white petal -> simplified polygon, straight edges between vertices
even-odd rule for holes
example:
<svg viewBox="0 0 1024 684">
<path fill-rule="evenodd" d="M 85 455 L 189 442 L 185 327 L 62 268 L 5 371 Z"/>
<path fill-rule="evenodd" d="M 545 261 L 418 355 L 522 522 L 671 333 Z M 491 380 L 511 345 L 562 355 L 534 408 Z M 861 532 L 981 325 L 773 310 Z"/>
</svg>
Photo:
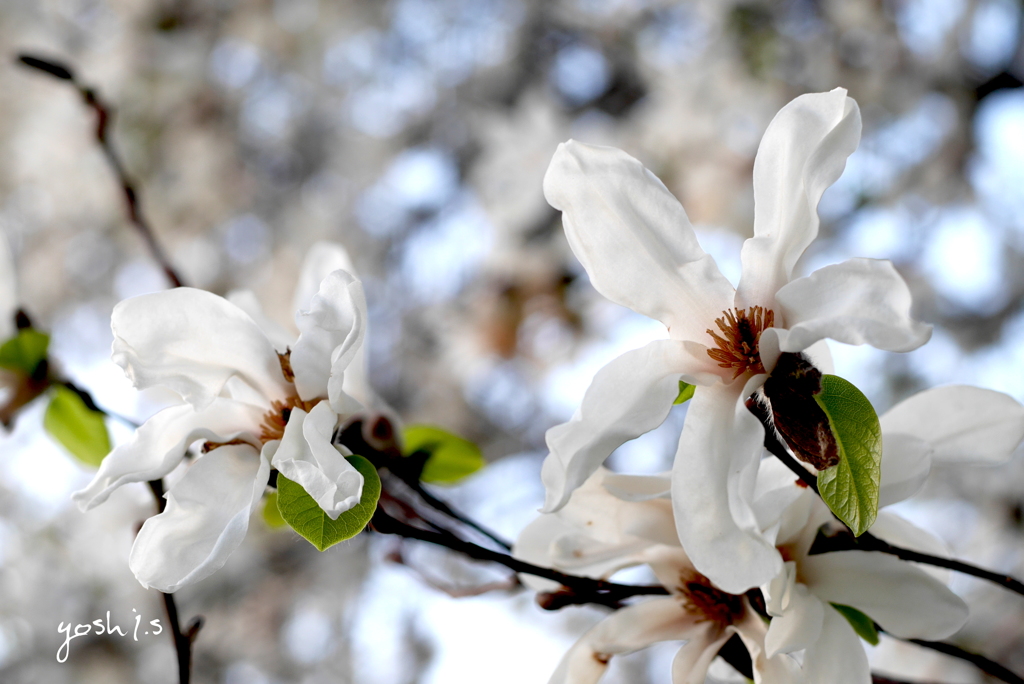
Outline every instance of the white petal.
<svg viewBox="0 0 1024 684">
<path fill-rule="evenodd" d="M 771 659 L 778 654 L 786 654 L 807 648 L 818 639 L 822 626 L 824 613 L 824 607 L 821 601 L 810 593 L 805 585 L 795 582 L 788 593 L 787 607 L 780 615 L 773 617 L 768 628 L 764 643 L 766 656 Z"/>
<path fill-rule="evenodd" d="M 595 684 L 606 669 L 611 656 L 635 651 L 660 641 L 687 639 L 695 626 L 694 615 L 684 610 L 675 598 L 654 598 L 619 609 L 600 622 L 583 636 L 565 655 L 548 684 Z"/>
<path fill-rule="evenodd" d="M 917 526 L 898 515 L 889 511 L 881 510 L 869 531 L 875 536 L 893 545 L 931 555 L 946 558 L 952 557 L 952 551 L 944 541 L 931 533 Z M 951 571 L 947 569 L 920 563 L 917 567 L 936 579 L 943 584 L 948 584 Z"/>
<path fill-rule="evenodd" d="M 703 622 L 694 627 L 687 636 L 688 641 L 677 653 L 673 660 L 672 667 L 672 684 L 704 684 L 707 676 L 707 670 L 721 648 L 732 635 L 732 631 L 719 629 L 711 623 Z"/>
<path fill-rule="evenodd" d="M 757 521 L 759 529 L 766 532 L 779 523 L 785 511 L 801 496 L 804 489 L 797 484 L 798 478 L 786 465 L 774 457 L 761 459 L 759 464 L 755 489 L 752 505 Z"/>
<path fill-rule="evenodd" d="M 698 570 L 724 591 L 737 594 L 767 582 L 782 569 L 782 560 L 773 545 L 760 535 L 751 505 L 754 481 L 744 471 L 757 468 L 763 446 L 764 432 L 759 422 L 745 407 L 740 399 L 740 381 L 727 386 L 720 384 L 698 388 L 691 400 L 673 469 L 672 498 L 680 541 Z M 750 491 L 742 491 L 743 479 L 750 479 Z"/>
<path fill-rule="evenodd" d="M 321 283 L 319 291 L 310 301 L 308 310 L 300 310 L 296 315 L 296 323 L 301 333 L 291 353 L 291 365 L 295 375 L 295 386 L 301 398 L 308 400 L 319 397 L 328 397 L 336 412 L 346 414 L 358 409 L 359 405 L 342 391 L 345 371 L 362 344 L 366 325 L 366 305 L 361 283 L 347 272 L 339 270 L 328 275 Z"/>
<path fill-rule="evenodd" d="M 967 605 L 944 585 L 912 564 L 880 552 L 842 551 L 806 557 L 801 563 L 801 572 L 812 592 L 823 600 L 855 607 L 874 619 L 888 632 L 900 638 L 919 638 L 931 640 L 946 638 L 961 628 L 968 616 Z"/>
<path fill-rule="evenodd" d="M 775 117 L 764 134 L 755 159 L 753 180 L 755 204 L 754 237 L 744 243 L 741 254 L 743 268 L 736 305 L 743 308 L 758 305 L 774 308 L 774 293 L 790 280 L 795 263 L 817 235 L 819 224 L 817 206 L 823 192 L 838 179 L 845 167 L 846 159 L 855 149 L 859 141 L 861 126 L 859 109 L 843 88 L 838 88 L 830 92 L 802 95 L 785 106 Z"/>
<path fill-rule="evenodd" d="M 755 684 L 798 684 L 803 681 L 799 665 L 793 658 L 780 654 L 769 656 L 765 648 L 768 627 L 756 613 L 748 607 L 741 621 L 734 625 L 733 629 L 739 634 L 751 658 Z"/>
<path fill-rule="evenodd" d="M 619 149 L 591 146 L 571 140 L 558 146 L 544 179 L 544 195 L 553 207 L 563 212 L 563 227 L 573 252 L 586 269 L 595 288 L 607 298 L 666 324 L 674 339 L 706 340 L 706 331 L 722 311 L 732 306 L 733 288 L 720 273 L 713 259 L 701 249 L 683 208 L 662 183 L 638 161 Z"/>
<path fill-rule="evenodd" d="M 129 566 L 143 586 L 170 593 L 204 578 L 223 566 L 231 552 L 240 544 L 247 530 L 250 515 L 259 503 L 269 478 L 270 467 L 254 447 L 247 445 L 229 445 L 215 449 L 196 460 L 181 479 L 166 495 L 167 504 L 164 512 L 147 520 L 139 532 L 129 558 Z"/>
<path fill-rule="evenodd" d="M 807 684 L 868 684 L 872 681 L 867 655 L 861 641 L 845 618 L 830 606 L 825 606 L 821 634 L 818 640 L 806 650 L 803 665 L 804 678 Z"/>
<path fill-rule="evenodd" d="M 779 337 L 779 348 L 785 352 L 801 351 L 818 341 L 827 338 L 853 345 L 868 344 L 882 350 L 902 352 L 913 350 L 927 342 L 931 334 L 931 327 L 910 318 L 911 295 L 908 287 L 889 261 L 857 258 L 821 268 L 809 276 L 792 281 L 775 294 L 788 330 L 773 330 Z"/>
<path fill-rule="evenodd" d="M 286 389 L 278 357 L 273 346 L 254 321 L 243 311 L 223 298 L 204 291 L 188 288 L 175 289 L 136 297 L 121 302 L 114 309 L 112 316 L 113 343 L 112 360 L 123 368 L 136 387 L 141 389 L 161 385 L 174 390 L 198 409 L 206 408 L 231 377 L 239 376 L 271 400 L 286 397 Z"/>
<path fill-rule="evenodd" d="M 645 501 L 660 498 L 667 498 L 671 490 L 671 474 L 667 473 L 655 475 L 633 475 L 609 473 L 603 477 L 602 484 L 607 491 L 614 496 L 624 501 Z"/>
<path fill-rule="evenodd" d="M 1008 459 L 1024 437 L 1024 406 L 1006 394 L 973 386 L 953 385 L 921 391 L 892 408 L 880 418 L 883 431 L 900 432 L 918 437 L 934 447 L 932 458 L 939 462 L 973 461 L 999 463 Z"/>
<path fill-rule="evenodd" d="M 308 414 L 299 408 L 292 409 L 282 440 L 271 458 L 271 462 L 285 477 L 300 484 L 332 520 L 358 504 L 362 493 L 363 477 L 346 459 L 344 454 L 330 441 L 339 419 L 328 403 L 322 401 L 312 408 Z"/>
<path fill-rule="evenodd" d="M 657 340 L 641 348 L 623 354 L 598 371 L 585 394 L 581 407 L 570 421 L 549 429 L 546 438 L 549 454 L 543 464 L 541 476 L 546 489 L 545 512 L 551 512 L 566 504 L 572 491 L 581 485 L 604 461 L 620 445 L 655 428 L 665 420 L 678 393 L 678 381 L 692 371 L 703 372 L 710 365 L 703 360 L 694 358 L 684 346 L 675 340 Z"/>
<path fill-rule="evenodd" d="M 85 488 L 73 494 L 72 498 L 84 512 L 104 502 L 117 487 L 127 483 L 154 480 L 165 476 L 180 463 L 188 447 L 200 438 L 222 443 L 240 438 L 257 443 L 263 411 L 256 407 L 227 399 L 217 398 L 203 411 L 196 412 L 189 404 L 170 407 L 157 413 L 138 428 L 130 442 L 120 445 L 104 458 L 92 482 Z"/>
<path fill-rule="evenodd" d="M 903 500 L 915 494 L 923 485 L 931 469 L 932 449 L 927 442 L 908 434 L 890 432 L 883 430 L 883 449 L 881 465 L 881 476 L 879 498 L 879 506 L 883 507 Z"/>
<path fill-rule="evenodd" d="M 271 342 L 277 351 L 283 353 L 294 343 L 294 336 L 281 325 L 267 317 L 255 293 L 250 290 L 244 289 L 240 290 L 234 290 L 228 293 L 226 299 L 249 315 Z"/>
<path fill-rule="evenodd" d="M 321 241 L 312 245 L 307 252 L 300 269 L 298 280 L 294 293 L 292 310 L 297 311 L 306 309 L 312 299 L 319 291 L 322 281 L 331 273 L 338 270 L 344 270 L 351 274 L 356 275 L 350 256 L 343 246 L 333 242 Z"/>
</svg>

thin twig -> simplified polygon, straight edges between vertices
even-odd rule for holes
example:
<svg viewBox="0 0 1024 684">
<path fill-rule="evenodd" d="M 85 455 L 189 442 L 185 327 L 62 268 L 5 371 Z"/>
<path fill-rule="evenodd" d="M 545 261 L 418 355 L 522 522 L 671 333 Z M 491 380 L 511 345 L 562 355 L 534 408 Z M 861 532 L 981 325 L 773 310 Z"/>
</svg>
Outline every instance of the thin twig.
<svg viewBox="0 0 1024 684">
<path fill-rule="evenodd" d="M 126 202 L 130 221 L 144 240 L 153 257 L 160 265 L 174 287 L 179 287 L 183 284 L 179 275 L 170 262 L 142 211 L 138 192 L 126 173 L 124 165 L 112 144 L 108 135 L 113 110 L 98 95 L 95 90 L 79 82 L 72 69 L 63 64 L 22 53 L 17 60 L 23 65 L 41 71 L 61 80 L 69 82 L 79 93 L 87 105 L 95 111 L 97 117 L 95 137 L 117 178 Z"/>
<path fill-rule="evenodd" d="M 461 553 L 473 559 L 498 563 L 514 571 L 554 581 L 564 586 L 572 595 L 571 600 L 567 597 L 556 606 L 541 606 L 551 608 L 572 604 L 592 603 L 615 608 L 620 607 L 623 600 L 632 596 L 647 595 L 668 595 L 668 591 L 661 585 L 636 586 L 620 584 L 591 578 L 568 575 L 552 569 L 540 567 L 502 553 L 459 539 L 453 535 L 422 529 L 395 519 L 379 507 L 371 520 L 371 527 L 374 531 L 423 541 L 445 547 Z"/>
<path fill-rule="evenodd" d="M 449 504 L 439 499 L 424 488 L 418 480 L 399 471 L 389 465 L 389 470 L 400 480 L 411 489 L 428 505 L 439 512 L 450 517 L 483 535 L 507 551 L 511 550 L 511 544 L 479 523 L 452 508 Z"/>
<path fill-rule="evenodd" d="M 1024 678 L 1011 671 L 1005 667 L 985 657 L 947 643 L 927 641 L 918 639 L 909 639 L 908 641 L 922 647 L 971 663 L 987 674 L 1010 684 L 1024 684 Z"/>
<path fill-rule="evenodd" d="M 200 615 L 193 618 L 185 632 L 182 631 L 175 599 L 172 593 L 161 592 L 170 627 L 178 663 L 179 684 L 189 684 L 191 675 L 192 651 L 192 644 L 198 635 L 203 623 L 203 619 Z M 164 497 L 164 484 L 162 478 L 146 482 L 154 496 L 159 514 L 164 511 L 166 503 Z"/>
<path fill-rule="evenodd" d="M 1011 576 L 984 569 L 964 562 L 923 553 L 894 545 L 877 538 L 868 531 L 856 538 L 856 549 L 868 551 L 876 551 L 893 555 L 905 560 L 941 567 L 990 581 L 1024 597 L 1024 583 Z M 817 484 L 817 477 L 797 462 L 777 437 L 774 429 L 765 420 L 762 412 L 751 408 L 752 412 L 760 418 L 765 431 L 764 447 L 793 471 L 807 486 L 820 495 Z"/>
</svg>

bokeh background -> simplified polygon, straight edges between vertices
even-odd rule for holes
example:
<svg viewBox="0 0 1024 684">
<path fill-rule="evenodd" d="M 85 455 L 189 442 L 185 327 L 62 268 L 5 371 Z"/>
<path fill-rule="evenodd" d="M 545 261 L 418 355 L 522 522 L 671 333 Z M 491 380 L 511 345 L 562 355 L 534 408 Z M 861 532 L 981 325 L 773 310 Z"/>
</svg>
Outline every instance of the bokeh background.
<svg viewBox="0 0 1024 684">
<path fill-rule="evenodd" d="M 13 63 L 19 50 L 63 59 L 117 108 L 112 133 L 156 232 L 189 284 L 221 293 L 248 287 L 284 325 L 302 255 L 318 239 L 344 243 L 364 280 L 370 308 L 369 362 L 372 385 L 407 421 L 437 423 L 480 443 L 492 466 L 443 494 L 510 538 L 536 513 L 544 430 L 570 416 L 594 372 L 617 354 L 665 334 L 659 325 L 598 297 L 566 245 L 557 216 L 544 202 L 540 180 L 557 143 L 569 138 L 624 148 L 659 175 L 684 204 L 705 248 L 735 280 L 740 245 L 753 226 L 752 165 L 759 138 L 777 109 L 800 93 L 847 87 L 865 117 L 863 142 L 821 204 L 822 231 L 800 266 L 803 272 L 856 255 L 892 259 L 914 290 L 917 317 L 936 325 L 932 342 L 909 355 L 833 345 L 838 371 L 862 388 L 880 412 L 920 388 L 955 382 L 974 383 L 1024 399 L 1024 57 L 1021 47 L 1022 5 L 1014 0 L 795 0 L 772 2 L 621 0 L 1 0 L 0 22 L 0 225 L 15 254 L 20 300 L 39 325 L 53 332 L 52 352 L 67 373 L 112 411 L 144 419 L 168 398 L 137 394 L 109 359 L 109 311 L 122 298 L 168 287 L 126 219 L 122 197 L 93 137 L 93 117 L 67 85 Z M 288 530 L 268 530 L 256 516 L 246 541 L 222 571 L 177 596 L 183 615 L 207 618 L 195 647 L 196 681 L 206 684 L 544 682 L 568 645 L 603 613 L 589 607 L 544 613 L 525 591 L 501 590 L 458 598 L 507 575 L 416 544 L 363 535 L 321 554 Z M 27 409 L 0 444 L 0 679 L 6 682 L 175 682 L 175 666 L 169 637 L 78 638 L 66 663 L 56 663 L 59 622 L 163 617 L 159 596 L 138 586 L 125 562 L 135 528 L 153 509 L 146 487 L 125 487 L 101 508 L 82 515 L 68 499 L 92 474 L 45 437 L 40 403 Z M 938 469 L 924 492 L 898 507 L 901 514 L 941 536 L 955 552 L 982 565 L 1024 575 L 1024 460 L 996 468 Z M 955 641 L 1024 672 L 1024 601 L 979 582 L 954 575 L 951 586 L 971 603 L 973 616 Z M 871 654 L 880 670 L 953 683 L 983 681 L 970 667 L 885 641 Z M 656 472 L 669 468 L 684 406 L 659 430 L 618 450 L 610 464 L 627 472 Z M 608 682 L 668 682 L 672 645 L 616 660 Z M 711 670 L 716 681 L 734 678 L 720 662 Z M 130 434 L 111 422 L 117 440 Z"/>
</svg>

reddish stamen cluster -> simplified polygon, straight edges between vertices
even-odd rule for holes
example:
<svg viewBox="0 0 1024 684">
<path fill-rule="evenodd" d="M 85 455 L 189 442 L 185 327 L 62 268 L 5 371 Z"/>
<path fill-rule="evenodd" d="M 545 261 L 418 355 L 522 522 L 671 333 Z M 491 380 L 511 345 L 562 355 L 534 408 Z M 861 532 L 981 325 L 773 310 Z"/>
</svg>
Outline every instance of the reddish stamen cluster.
<svg viewBox="0 0 1024 684">
<path fill-rule="evenodd" d="M 774 311 L 757 306 L 746 309 L 736 309 L 724 311 L 722 316 L 714 321 L 722 334 L 718 333 L 709 328 L 706 332 L 715 340 L 715 347 L 708 349 L 708 355 L 717 362 L 720 367 L 734 370 L 734 379 L 748 371 L 758 374 L 766 372 L 759 356 L 758 345 L 760 334 L 766 329 L 774 326 Z"/>
<path fill-rule="evenodd" d="M 316 399 L 309 401 L 305 401 L 294 395 L 284 400 L 276 400 L 272 402 L 270 411 L 265 414 L 261 423 L 260 441 L 265 444 L 270 441 L 282 439 L 292 410 L 298 408 L 308 413 L 321 399 Z"/>
<path fill-rule="evenodd" d="M 706 577 L 695 572 L 682 574 L 680 578 L 681 584 L 679 590 L 685 598 L 683 604 L 684 609 L 693 614 L 699 615 L 698 622 L 711 620 L 722 626 L 733 624 L 741 618 L 744 611 L 743 596 L 729 594 L 712 585 Z"/>
</svg>

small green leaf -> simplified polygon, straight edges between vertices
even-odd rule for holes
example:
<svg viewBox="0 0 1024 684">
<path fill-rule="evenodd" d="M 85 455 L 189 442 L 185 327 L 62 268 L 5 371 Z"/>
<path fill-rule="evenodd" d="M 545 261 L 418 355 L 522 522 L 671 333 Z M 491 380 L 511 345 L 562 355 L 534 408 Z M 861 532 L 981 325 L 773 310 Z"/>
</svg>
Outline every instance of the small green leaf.
<svg viewBox="0 0 1024 684">
<path fill-rule="evenodd" d="M 287 525 L 287 523 L 282 516 L 277 503 L 278 495 L 276 491 L 267 494 L 264 499 L 264 503 L 262 513 L 262 517 L 264 521 L 270 528 L 275 529 L 283 527 Z"/>
<path fill-rule="evenodd" d="M 679 392 L 673 403 L 675 405 L 682 404 L 692 398 L 695 392 L 696 387 L 681 380 L 679 382 Z"/>
<path fill-rule="evenodd" d="M 80 396 L 72 390 L 62 386 L 56 386 L 43 418 L 44 429 L 79 460 L 87 465 L 98 467 L 111 448 L 109 436 L 103 415 L 88 408 Z"/>
<path fill-rule="evenodd" d="M 478 446 L 472 442 L 437 427 L 426 425 L 410 425 L 404 429 L 404 438 L 407 455 L 420 450 L 429 454 L 420 477 L 423 482 L 442 484 L 453 484 L 475 472 L 485 465 L 485 461 Z"/>
<path fill-rule="evenodd" d="M 854 385 L 836 375 L 822 375 L 821 391 L 813 396 L 828 418 L 830 427 L 839 448 L 840 461 L 837 465 L 818 472 L 818 485 L 821 497 L 833 512 L 858 536 L 870 528 L 877 516 L 881 469 L 882 439 L 879 420 L 870 402 Z"/>
<path fill-rule="evenodd" d="M 49 336 L 32 328 L 26 328 L 18 331 L 16 335 L 0 345 L 0 367 L 21 372 L 28 376 L 32 376 L 41 361 L 46 358 L 49 341 Z"/>
<path fill-rule="evenodd" d="M 380 479 L 374 466 L 366 459 L 356 454 L 346 458 L 365 478 L 360 502 L 354 507 L 343 513 L 335 520 L 331 520 L 311 496 L 297 483 L 279 474 L 277 480 L 277 507 L 284 521 L 322 552 L 335 544 L 355 536 L 364 529 L 374 514 L 381 491 Z"/>
<path fill-rule="evenodd" d="M 850 624 L 858 636 L 859 636 L 872 645 L 878 645 L 880 640 L 878 632 L 872 619 L 864 613 L 853 607 L 841 604 L 831 603 L 832 607 L 836 609 Z"/>
</svg>

